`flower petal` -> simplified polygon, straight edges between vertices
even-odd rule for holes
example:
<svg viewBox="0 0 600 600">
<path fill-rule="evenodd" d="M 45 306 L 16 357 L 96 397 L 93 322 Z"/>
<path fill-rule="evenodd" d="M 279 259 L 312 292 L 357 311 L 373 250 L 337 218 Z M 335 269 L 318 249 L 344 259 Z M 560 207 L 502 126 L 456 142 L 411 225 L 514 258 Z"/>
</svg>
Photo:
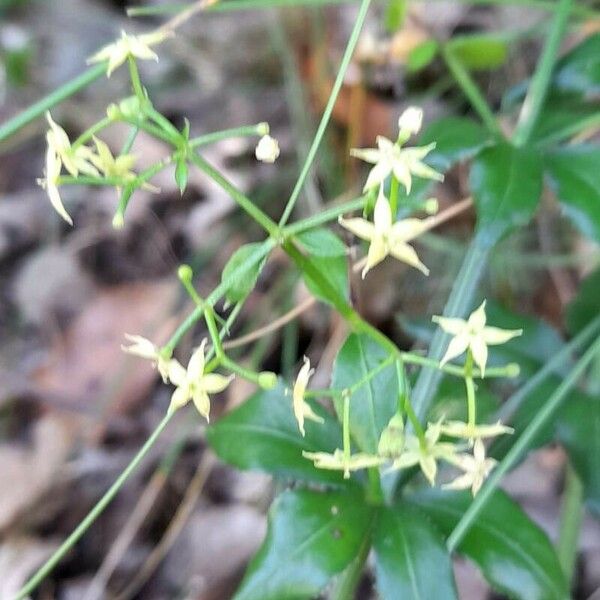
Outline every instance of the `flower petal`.
<svg viewBox="0 0 600 600">
<path fill-rule="evenodd" d="M 391 229 L 391 233 L 393 240 L 397 241 L 408 242 L 414 239 L 427 230 L 428 226 L 425 220 L 414 218 L 407 218 L 399 221 L 394 224 Z"/>
<path fill-rule="evenodd" d="M 482 378 L 484 377 L 486 364 L 487 363 L 488 353 L 487 345 L 481 335 L 478 335 L 471 338 L 470 346 L 473 356 L 474 361 L 478 366 L 481 371 Z"/>
<path fill-rule="evenodd" d="M 380 236 L 375 236 L 371 241 L 367 257 L 367 262 L 362 272 L 363 280 L 367 272 L 382 261 L 388 255 L 388 249 L 384 240 Z"/>
<path fill-rule="evenodd" d="M 380 185 L 378 196 L 374 209 L 374 223 L 375 231 L 381 235 L 388 233 L 392 226 L 392 217 L 390 204 L 383 191 L 383 185 Z"/>
<path fill-rule="evenodd" d="M 168 378 L 174 385 L 179 386 L 184 386 L 187 382 L 187 373 L 185 369 L 176 359 L 171 359 L 168 364 Z"/>
<path fill-rule="evenodd" d="M 193 381 L 197 381 L 201 379 L 204 372 L 205 360 L 204 349 L 208 340 L 203 339 L 200 345 L 193 353 L 189 361 L 187 368 L 187 374 L 189 379 Z"/>
<path fill-rule="evenodd" d="M 201 377 L 200 383 L 199 387 L 207 393 L 212 394 L 221 392 L 230 384 L 234 377 L 233 375 L 227 377 L 216 373 L 209 373 Z"/>
<path fill-rule="evenodd" d="M 495 345 L 504 343 L 515 337 L 522 335 L 523 329 L 511 330 L 507 330 L 494 327 L 484 327 L 481 334 L 486 344 L 491 345 Z"/>
<path fill-rule="evenodd" d="M 378 163 L 381 157 L 381 153 L 380 150 L 372 148 L 366 149 L 360 149 L 356 148 L 350 150 L 350 155 L 371 164 L 375 164 Z"/>
<path fill-rule="evenodd" d="M 469 329 L 473 332 L 479 332 L 485 327 L 486 323 L 486 315 L 485 310 L 486 300 L 484 300 L 480 306 L 476 310 L 472 312 L 468 319 L 468 323 Z"/>
<path fill-rule="evenodd" d="M 451 360 L 461 355 L 466 351 L 469 346 L 470 338 L 466 334 L 460 333 L 452 338 L 449 344 L 445 354 L 441 362 L 441 366 L 445 364 Z"/>
<path fill-rule="evenodd" d="M 383 183 L 392 170 L 392 166 L 387 159 L 382 159 L 371 169 L 366 182 L 363 188 L 363 192 L 369 190 Z"/>
<path fill-rule="evenodd" d="M 456 336 L 464 332 L 466 328 L 466 321 L 462 319 L 456 318 L 451 318 L 439 316 L 432 316 L 432 321 L 439 325 L 442 329 L 448 333 Z"/>
<path fill-rule="evenodd" d="M 190 398 L 189 389 L 185 386 L 180 386 L 175 389 L 171 397 L 170 405 L 168 411 L 172 412 L 186 405 Z"/>
<path fill-rule="evenodd" d="M 351 232 L 358 237 L 364 240 L 370 241 L 373 238 L 375 230 L 374 225 L 370 222 L 361 218 L 356 218 L 346 219 L 340 218 L 339 221 L 340 225 Z"/>
<path fill-rule="evenodd" d="M 210 407 L 210 399 L 207 393 L 201 390 L 195 390 L 192 397 L 195 406 L 199 413 L 209 421 Z"/>
<path fill-rule="evenodd" d="M 426 275 L 429 275 L 429 270 L 420 260 L 414 248 L 408 244 L 400 242 L 398 242 L 390 247 L 390 254 L 395 258 L 421 271 Z"/>
</svg>

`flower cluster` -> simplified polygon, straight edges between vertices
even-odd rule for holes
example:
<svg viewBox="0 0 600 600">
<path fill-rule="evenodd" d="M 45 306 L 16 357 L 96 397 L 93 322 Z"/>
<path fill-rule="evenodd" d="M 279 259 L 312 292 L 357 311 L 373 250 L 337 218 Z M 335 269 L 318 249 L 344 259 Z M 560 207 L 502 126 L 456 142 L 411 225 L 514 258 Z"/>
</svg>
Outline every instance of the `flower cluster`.
<svg viewBox="0 0 600 600">
<path fill-rule="evenodd" d="M 140 336 L 126 335 L 132 345 L 121 347 L 125 352 L 143 358 L 151 360 L 158 370 L 165 382 L 169 382 L 175 386 L 171 399 L 169 410 L 171 412 L 186 405 L 191 399 L 200 414 L 208 420 L 210 412 L 210 400 L 209 395 L 223 391 L 233 379 L 233 375 L 228 377 L 218 374 L 205 372 L 205 347 L 208 340 L 203 340 L 199 347 L 194 351 L 185 369 L 176 359 L 164 356 L 160 349 L 150 341 Z"/>
</svg>

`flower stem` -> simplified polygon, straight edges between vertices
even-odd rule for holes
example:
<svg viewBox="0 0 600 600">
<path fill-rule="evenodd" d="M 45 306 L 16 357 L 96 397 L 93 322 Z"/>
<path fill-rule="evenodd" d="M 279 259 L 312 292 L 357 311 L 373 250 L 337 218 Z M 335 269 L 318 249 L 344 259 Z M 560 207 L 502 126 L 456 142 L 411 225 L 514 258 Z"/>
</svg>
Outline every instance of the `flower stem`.
<svg viewBox="0 0 600 600">
<path fill-rule="evenodd" d="M 472 351 L 468 348 L 464 369 L 464 374 L 467 398 L 468 412 L 468 425 L 469 429 L 473 429 L 476 424 L 476 412 L 475 391 L 473 377 L 473 356 Z"/>
<path fill-rule="evenodd" d="M 566 579 L 570 587 L 572 581 L 577 558 L 578 542 L 583 515 L 583 484 L 570 463 L 567 463 L 565 485 L 561 509 L 559 537 L 557 547 L 557 554 Z"/>
<path fill-rule="evenodd" d="M 126 468 L 78 526 L 44 564 L 27 582 L 19 591 L 15 600 L 23 600 L 38 586 L 64 556 L 77 542 L 102 513 L 141 462 L 158 438 L 169 422 L 174 413 L 167 413 L 147 440 Z"/>
<path fill-rule="evenodd" d="M 99 121 L 82 133 L 79 137 L 75 139 L 71 146 L 72 150 L 76 149 L 90 139 L 95 135 L 113 123 L 113 118 L 105 117 Z"/>
<path fill-rule="evenodd" d="M 190 139 L 188 143 L 189 147 L 193 149 L 219 141 L 236 137 L 247 137 L 264 135 L 264 133 L 268 127 L 266 123 L 257 123 L 259 124 L 227 129 L 207 134 Z"/>
<path fill-rule="evenodd" d="M 135 58 L 130 54 L 127 59 L 132 87 L 136 97 L 139 100 L 140 106 L 144 106 L 147 102 L 147 98 L 140 78 L 139 72 Z"/>
</svg>

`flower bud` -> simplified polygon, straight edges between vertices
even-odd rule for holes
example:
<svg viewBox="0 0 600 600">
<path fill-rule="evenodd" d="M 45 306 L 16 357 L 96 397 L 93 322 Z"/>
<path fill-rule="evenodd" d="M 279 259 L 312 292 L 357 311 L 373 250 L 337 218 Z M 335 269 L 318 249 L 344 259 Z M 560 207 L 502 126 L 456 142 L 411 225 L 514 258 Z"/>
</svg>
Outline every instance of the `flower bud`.
<svg viewBox="0 0 600 600">
<path fill-rule="evenodd" d="M 404 447 L 405 438 L 404 433 L 404 424 L 402 416 L 400 413 L 396 413 L 391 419 L 386 427 L 382 432 L 378 445 L 378 455 L 391 458 L 396 458 L 401 454 Z"/>
<path fill-rule="evenodd" d="M 255 150 L 255 156 L 260 161 L 268 163 L 274 163 L 280 153 L 279 145 L 276 139 L 267 134 L 260 139 Z"/>
<path fill-rule="evenodd" d="M 433 215 L 437 213 L 439 209 L 439 204 L 437 199 L 435 198 L 428 198 L 424 203 L 423 207 L 425 212 L 430 215 Z"/>
<path fill-rule="evenodd" d="M 258 384 L 262 389 L 267 390 L 274 388 L 277 384 L 277 376 L 275 373 L 268 371 L 264 371 L 259 373 L 258 378 Z"/>
<path fill-rule="evenodd" d="M 268 135 L 270 132 L 270 127 L 268 122 L 262 122 L 257 125 L 257 134 L 263 136 Z"/>
<path fill-rule="evenodd" d="M 400 116 L 398 122 L 398 126 L 400 131 L 400 135 L 407 138 L 419 132 L 421 128 L 423 116 L 423 111 L 419 107 L 411 106 L 404 111 Z"/>
<path fill-rule="evenodd" d="M 178 269 L 178 275 L 179 279 L 183 282 L 191 282 L 193 278 L 193 270 L 189 265 L 183 264 Z"/>
</svg>

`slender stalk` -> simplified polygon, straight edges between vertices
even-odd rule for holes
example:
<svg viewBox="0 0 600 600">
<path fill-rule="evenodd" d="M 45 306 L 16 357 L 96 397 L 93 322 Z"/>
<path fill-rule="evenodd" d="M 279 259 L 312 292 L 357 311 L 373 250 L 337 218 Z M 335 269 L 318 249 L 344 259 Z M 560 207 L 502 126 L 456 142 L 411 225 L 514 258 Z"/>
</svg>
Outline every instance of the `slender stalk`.
<svg viewBox="0 0 600 600">
<path fill-rule="evenodd" d="M 139 72 L 135 58 L 131 54 L 127 57 L 131 83 L 134 93 L 137 98 L 141 107 L 145 105 L 147 101 L 146 95 L 140 78 Z"/>
<path fill-rule="evenodd" d="M 348 67 L 364 23 L 371 0 L 362 0 L 358 14 L 341 62 L 335 81 L 320 123 L 299 176 L 278 225 L 282 227 L 286 224 L 292 212 L 315 158 L 328 124 Z"/>
<path fill-rule="evenodd" d="M 65 555 L 77 542 L 102 513 L 141 462 L 158 438 L 169 422 L 174 413 L 167 413 L 147 440 L 126 468 L 78 526 L 44 564 L 27 582 L 19 591 L 15 600 L 22 600 L 37 587 Z"/>
<path fill-rule="evenodd" d="M 448 68 L 465 95 L 489 131 L 497 137 L 502 138 L 503 134 L 491 109 L 488 103 L 462 62 L 458 58 L 447 44 L 441 44 L 441 54 Z"/>
<path fill-rule="evenodd" d="M 247 137 L 264 135 L 268 130 L 268 125 L 265 123 L 257 123 L 259 124 L 238 127 L 219 131 L 207 134 L 190 139 L 188 143 L 188 146 L 193 149 L 219 141 L 236 137 Z"/>
<path fill-rule="evenodd" d="M 71 146 L 73 150 L 77 148 L 93 137 L 95 135 L 113 123 L 113 120 L 109 117 L 105 117 L 96 123 L 91 127 L 85 131 L 73 142 Z"/>
<path fill-rule="evenodd" d="M 559 537 L 557 547 L 558 558 L 570 588 L 573 577 L 577 557 L 578 543 L 583 515 L 583 484 L 569 462 L 566 468 L 566 478 L 561 510 Z"/>
<path fill-rule="evenodd" d="M 570 390 L 574 387 L 600 349 L 600 336 L 585 353 L 532 420 L 491 475 L 453 530 L 447 541 L 447 547 L 451 552 L 456 549 L 491 497 L 503 476 L 519 461 L 537 434 L 548 422 L 553 416 Z"/>
<path fill-rule="evenodd" d="M 513 143 L 517 146 L 523 146 L 529 141 L 544 104 L 560 45 L 567 26 L 571 8 L 572 0 L 559 0 L 550 32 L 547 37 L 542 53 L 522 107 L 517 126 L 513 138 Z"/>
</svg>

